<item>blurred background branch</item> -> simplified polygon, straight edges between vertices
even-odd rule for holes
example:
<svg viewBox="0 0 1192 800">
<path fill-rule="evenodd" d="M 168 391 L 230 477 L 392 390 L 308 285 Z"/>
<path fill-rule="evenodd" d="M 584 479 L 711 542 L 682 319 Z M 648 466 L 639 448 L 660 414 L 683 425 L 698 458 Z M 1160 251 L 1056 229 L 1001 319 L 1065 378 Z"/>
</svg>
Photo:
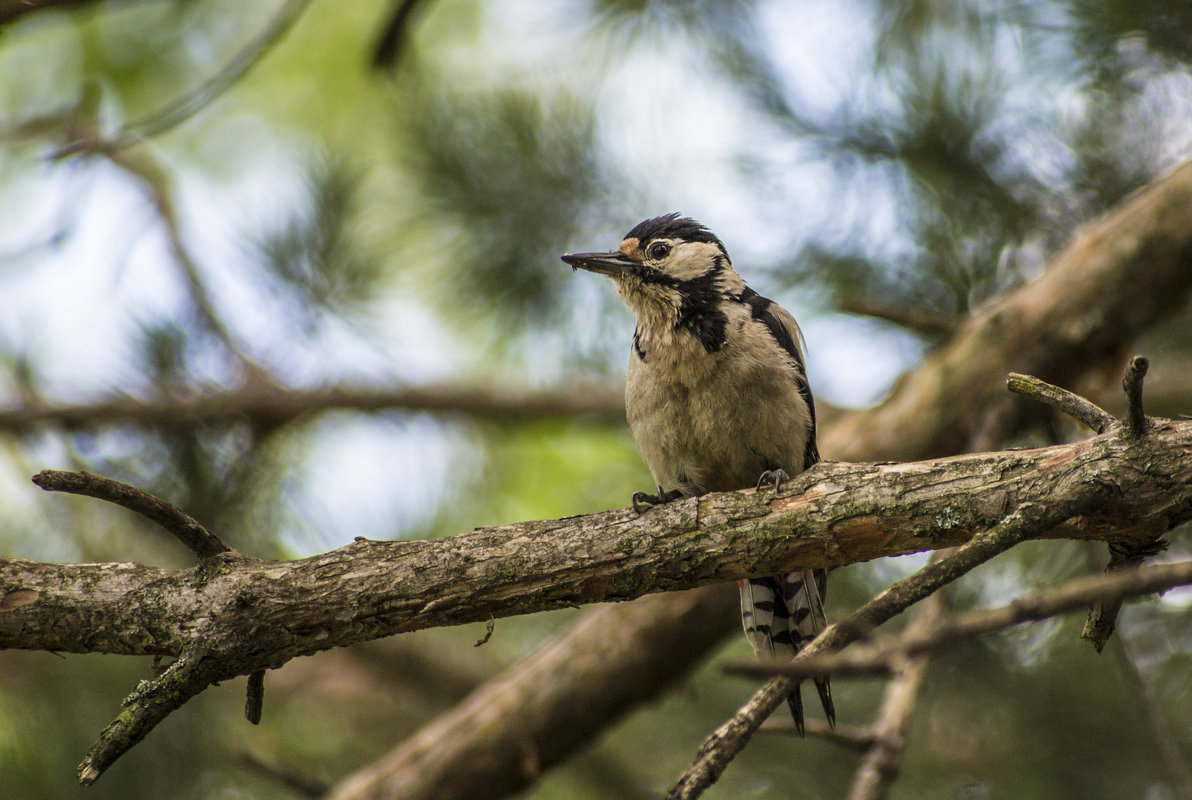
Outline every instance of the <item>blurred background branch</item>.
<svg viewBox="0 0 1192 800">
<path fill-rule="evenodd" d="M 0 554 L 43 560 L 186 564 L 184 547 L 140 532 L 97 504 L 38 498 L 27 477 L 47 466 L 103 472 L 169 498 L 236 547 L 264 557 L 297 557 L 367 538 L 426 537 L 482 525 L 616 508 L 651 482 L 617 413 L 631 321 L 606 285 L 572 279 L 559 253 L 612 246 L 640 218 L 679 209 L 716 229 L 749 283 L 795 312 L 807 336 L 811 382 L 826 413 L 821 448 L 829 459 L 874 460 L 1069 440 L 1086 434 L 1053 413 L 1004 396 L 1005 372 L 1029 372 L 1078 392 L 1121 417 L 1120 373 L 1128 352 L 1148 353 L 1147 412 L 1172 417 L 1192 412 L 1185 177 L 1155 183 L 1192 155 L 1192 16 L 1180 3 L 848 3 L 799 8 L 778 2 L 362 2 L 176 3 L 0 2 Z M 1149 740 L 1122 676 L 1062 622 L 959 648 L 934 658 L 912 719 L 895 791 L 913 795 L 1169 796 L 1172 770 Z M 273 674 L 262 728 L 226 727 L 244 702 L 239 687 L 204 694 L 89 791 L 93 797 L 277 796 L 272 778 L 230 765 L 246 747 L 329 785 L 376 760 L 445 709 L 432 677 L 378 682 L 360 660 L 330 652 Z M 0 794 L 20 800 L 68 794 L 61 777 L 147 664 L 135 659 L 60 659 L 5 652 L 0 708 L 11 727 L 0 735 Z M 551 769 L 524 752 L 527 798 L 623 797 L 626 783 L 659 790 L 690 757 L 692 742 L 730 713 L 746 690 L 707 659 L 652 705 L 610 723 L 583 755 Z M 1128 606 L 1119 621 L 1175 754 L 1192 752 L 1187 676 L 1186 592 Z M 843 796 L 855 777 L 856 757 L 824 741 L 763 737 L 717 785 L 724 797 Z M 421 632 L 403 643 L 446 676 L 465 668 L 476 685 L 515 666 L 573 622 L 573 612 L 502 621 L 485 648 L 471 647 L 483 630 Z M 956 607 L 983 605 L 1094 570 L 1081 548 L 1052 543 L 1006 555 L 956 587 Z M 112 141 L 176 103 L 186 118 L 120 152 L 138 161 L 131 172 L 106 158 L 48 158 L 72 141 Z M 898 559 L 834 574 L 830 613 L 836 619 L 914 566 Z M 867 728 L 883 687 L 853 681 L 837 690 L 842 724 Z M 739 661 L 748 650 L 710 608 L 703 652 Z M 1192 556 L 1179 533 L 1160 560 Z M 185 100 L 222 74 L 227 79 L 195 104 Z M 584 698 L 590 707 L 607 691 L 594 681 Z"/>
</svg>

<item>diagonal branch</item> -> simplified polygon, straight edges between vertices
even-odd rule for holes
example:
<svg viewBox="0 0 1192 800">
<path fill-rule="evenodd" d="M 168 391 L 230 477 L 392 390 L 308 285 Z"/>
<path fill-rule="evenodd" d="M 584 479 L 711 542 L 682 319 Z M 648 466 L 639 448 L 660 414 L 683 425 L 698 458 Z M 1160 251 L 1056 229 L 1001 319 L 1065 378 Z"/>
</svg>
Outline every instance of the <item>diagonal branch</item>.
<svg viewBox="0 0 1192 800">
<path fill-rule="evenodd" d="M 399 747 L 335 787 L 327 800 L 363 800 L 377 796 L 461 798 L 501 796 L 518 790 L 537 777 L 538 771 L 556 764 L 625 711 L 656 695 L 659 686 L 677 682 L 699 664 L 709 647 L 721 641 L 738 620 L 734 586 L 721 584 L 690 592 L 650 596 L 635 604 L 606 604 L 592 610 L 545 647 L 528 665 L 516 664 L 402 743 Z M 428 757 L 445 764 L 477 762 L 515 765 L 503 770 L 425 770 Z M 526 752 L 532 752 L 534 769 L 527 769 Z M 665 660 L 654 657 L 657 648 L 669 654 Z M 595 696 L 591 686 L 609 687 Z M 644 611 L 651 624 L 639 624 Z"/>
<path fill-rule="evenodd" d="M 1013 393 L 1031 397 L 1081 422 L 1098 434 L 1103 433 L 1117 421 L 1111 414 L 1088 400 L 1072 392 L 1040 380 L 1032 376 L 1012 373 L 1007 378 L 1007 388 Z"/>
<path fill-rule="evenodd" d="M 889 641 L 872 643 L 863 649 L 806 659 L 788 664 L 734 664 L 724 668 L 727 673 L 751 677 L 781 676 L 797 680 L 821 674 L 865 676 L 890 672 L 910 658 L 933 653 L 952 645 L 978 637 L 1001 632 L 1021 624 L 1050 618 L 1085 607 L 1096 598 L 1125 599 L 1149 595 L 1175 587 L 1192 584 L 1192 563 L 1187 561 L 1074 579 L 1056 587 L 1027 594 L 1002 607 L 968 612 L 936 622 L 930 630 L 910 632 Z"/>
<path fill-rule="evenodd" d="M 79 784 L 90 786 L 122 755 L 138 742 L 164 718 L 219 679 L 223 671 L 218 664 L 204 658 L 203 648 L 196 648 L 185 653 L 151 681 L 144 681 L 123 703 L 125 710 L 103 731 L 78 768 Z"/>
<path fill-rule="evenodd" d="M 905 745 L 906 732 L 930 663 L 929 656 L 923 655 L 904 661 L 887 685 L 878 718 L 873 725 L 872 742 L 866 750 L 849 793 L 849 800 L 881 800 L 888 796 L 890 786 L 899 773 Z M 918 614 L 908 627 L 907 634 L 930 631 L 943 613 L 944 595 L 938 592 L 922 602 Z"/>
<path fill-rule="evenodd" d="M 1047 502 L 1020 504 L 1017 509 L 992 528 L 977 535 L 946 557 L 931 563 L 911 576 L 892 585 L 841 621 L 829 626 L 794 658 L 797 663 L 818 655 L 837 652 L 866 635 L 875 628 L 990 559 L 1019 543 L 1054 527 L 1067 519 L 1104 507 L 1112 493 L 1107 486 L 1089 482 L 1071 485 L 1067 496 L 1054 496 Z M 669 791 L 667 800 L 689 800 L 701 796 L 745 746 L 762 723 L 791 693 L 795 683 L 783 676 L 771 679 L 735 714 L 706 739 L 695 760 Z"/>
<path fill-rule="evenodd" d="M 206 558 L 231 550 L 222 541 L 191 516 L 156 496 L 131 485 L 85 472 L 69 472 L 54 470 L 44 470 L 33 477 L 33 482 L 43 490 L 77 494 L 104 500 L 127 508 L 156 523 L 170 533 L 200 558 Z"/>
<path fill-rule="evenodd" d="M 1024 422 L 1023 409 L 999 390 L 1009 372 L 1028 372 L 1057 385 L 1076 386 L 1085 374 L 1119 357 L 1137 336 L 1185 308 L 1192 293 L 1192 164 L 1190 160 L 1124 200 L 1108 214 L 1081 230 L 1036 279 L 986 302 L 961 324 L 953 337 L 899 382 L 888 399 L 877 409 L 840 418 L 821 438 L 820 451 L 837 459 L 915 459 L 985 447 L 995 447 Z"/>
<path fill-rule="evenodd" d="M 309 4 L 311 0 L 287 0 L 262 31 L 255 36 L 212 76 L 145 116 L 129 123 L 113 136 L 88 138 L 72 142 L 52 154 L 50 158 L 60 158 L 81 153 L 110 153 L 135 144 L 173 128 L 191 118 L 236 84 L 293 26 Z M 0 25 L 3 19 L 3 11 L 0 11 Z"/>
<path fill-rule="evenodd" d="M 1080 382 L 1064 375 L 1083 377 L 1119 361 L 1123 347 L 1185 305 L 1192 294 L 1192 270 L 1188 270 L 1186 254 L 1192 250 L 1192 161 L 1132 195 L 1099 222 L 1077 233 L 1070 245 L 1050 262 L 1043 275 L 977 310 L 978 321 L 958 321 L 959 329 L 925 362 L 906 375 L 879 409 L 835 414 L 821 432 L 821 451 L 831 458 L 856 460 L 915 459 L 998 446 L 1018 432 L 1026 419 L 1021 414 L 1006 414 L 997 387 L 1009 370 L 1036 373 L 1074 386 Z M 437 775 L 444 783 L 463 773 L 482 778 L 506 775 L 518 768 L 515 760 L 438 757 L 426 751 L 416 766 L 423 775 Z M 597 644 L 654 621 L 646 618 L 652 609 L 643 608 L 641 614 L 618 617 L 618 628 L 589 630 Z M 611 689 L 578 672 L 571 677 L 596 697 Z M 383 793 L 378 773 L 368 769 L 376 780 L 373 792 L 360 797 L 380 797 Z M 472 705 L 475 728 L 485 717 L 481 704 Z M 938 425 L 939 398 L 947 411 L 946 425 Z M 506 738 L 522 734 L 515 720 L 505 732 Z M 426 800 L 433 795 L 406 793 L 408 800 Z M 531 656 L 523 665 L 531 669 L 538 656 Z M 654 657 L 664 661 L 669 655 L 659 649 Z M 444 794 L 435 797 L 470 797 L 466 794 Z M 709 626 L 718 619 L 709 608 Z M 1099 335 L 1088 337 L 1080 333 L 1090 329 Z"/>
<path fill-rule="evenodd" d="M 0 590 L 34 590 L 40 599 L 0 617 L 0 647 L 139 654 L 179 654 L 192 641 L 187 625 L 221 607 L 220 625 L 252 631 L 258 646 L 252 669 L 275 666 L 296 655 L 401 632 L 602 601 L 631 599 L 651 592 L 685 589 L 801 567 L 834 567 L 882 557 L 960 545 L 1001 522 L 1007 508 L 1050 504 L 1077 485 L 1103 486 L 1113 497 L 1103 510 L 1074 518 L 1040 535 L 1130 543 L 1149 541 L 1192 517 L 1192 484 L 1188 481 L 1192 422 L 1153 421 L 1150 435 L 1140 441 L 1110 433 L 1073 444 L 898 464 L 849 464 L 825 462 L 791 480 L 779 493 L 753 491 L 713 494 L 668 504 L 641 515 L 622 509 L 557 520 L 530 521 L 425 541 L 378 542 L 361 540 L 322 555 L 296 561 L 263 562 L 225 552 L 190 570 L 112 569 L 107 565 L 38 564 L 17 559 L 0 562 Z M 101 631 L 80 623 L 98 613 L 108 590 L 118 596 Z M 140 640 L 149 624 L 155 629 L 151 647 Z M 93 591 L 79 594 L 79 581 L 88 582 Z"/>
<path fill-rule="evenodd" d="M 491 528 L 430 541 L 378 542 L 363 540 L 320 556 L 290 562 L 262 562 L 229 551 L 204 558 L 196 568 L 170 571 L 132 565 L 67 565 L 0 560 L 0 647 L 184 656 L 174 683 L 152 687 L 116 722 L 86 766 L 89 779 L 184 700 L 214 682 L 279 666 L 293 657 L 395 633 L 714 584 L 801 567 L 830 567 L 888 555 L 967 544 L 871 601 L 845 621 L 830 628 L 804 651 L 810 655 L 839 649 L 931 592 L 1026 536 L 1041 535 L 1128 541 L 1147 541 L 1192 517 L 1192 422 L 1153 421 L 1145 438 L 1109 433 L 1075 444 L 903 464 L 821 464 L 793 479 L 779 493 L 751 491 L 704 495 L 638 515 L 627 509 Z M 742 743 L 786 692 L 782 679 L 749 710 L 735 741 Z M 721 767 L 713 759 L 696 783 L 715 777 Z"/>
</svg>

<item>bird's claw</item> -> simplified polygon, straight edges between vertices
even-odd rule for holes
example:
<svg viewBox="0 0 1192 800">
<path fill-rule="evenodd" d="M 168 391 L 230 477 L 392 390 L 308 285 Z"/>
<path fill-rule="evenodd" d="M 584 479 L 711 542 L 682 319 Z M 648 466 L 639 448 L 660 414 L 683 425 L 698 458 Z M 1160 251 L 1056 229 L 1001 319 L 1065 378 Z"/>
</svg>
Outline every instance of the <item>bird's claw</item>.
<svg viewBox="0 0 1192 800">
<path fill-rule="evenodd" d="M 791 479 L 789 475 L 780 468 L 778 469 L 764 471 L 759 477 L 757 484 L 755 488 L 759 491 L 765 484 L 770 484 L 775 492 L 779 490 L 782 482 Z"/>
<path fill-rule="evenodd" d="M 634 493 L 631 498 L 631 502 L 633 509 L 637 514 L 641 514 L 648 510 L 655 505 L 663 504 L 682 497 L 682 492 L 679 490 L 664 491 L 658 486 L 658 494 L 651 494 L 639 491 Z"/>
</svg>

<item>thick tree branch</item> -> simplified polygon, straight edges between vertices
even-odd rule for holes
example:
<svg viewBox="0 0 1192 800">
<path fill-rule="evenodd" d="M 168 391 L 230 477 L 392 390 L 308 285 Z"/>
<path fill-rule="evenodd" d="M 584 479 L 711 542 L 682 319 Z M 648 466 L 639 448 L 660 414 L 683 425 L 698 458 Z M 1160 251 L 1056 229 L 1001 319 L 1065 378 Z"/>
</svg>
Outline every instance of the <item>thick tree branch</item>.
<svg viewBox="0 0 1192 800">
<path fill-rule="evenodd" d="M 243 672 L 278 666 L 293 656 L 401 632 L 593 602 L 629 599 L 653 592 L 683 589 L 799 567 L 832 567 L 883 557 L 958 545 L 999 523 L 1008 509 L 1054 502 L 1069 486 L 1090 483 L 1108 488 L 1114 498 L 1101 511 L 1066 521 L 1043 535 L 1128 543 L 1150 541 L 1192 516 L 1192 422 L 1155 421 L 1145 439 L 1108 434 L 1073 444 L 901 464 L 821 464 L 789 481 L 779 493 L 750 491 L 707 495 L 659 507 L 641 516 L 626 508 L 579 517 L 485 528 L 443 539 L 399 542 L 359 541 L 322 555 L 296 561 L 263 562 L 224 552 L 189 570 L 166 570 L 127 564 L 44 564 L 15 559 L 0 561 L 0 591 L 35 591 L 37 599 L 0 616 L 0 646 L 82 652 L 180 655 L 194 640 L 196 627 L 210 627 L 230 645 L 253 644 Z"/>
<path fill-rule="evenodd" d="M 1025 418 L 997 411 L 1005 404 L 996 387 L 1011 369 L 1061 378 L 1054 365 L 1062 363 L 1065 374 L 1082 374 L 1116 367 L 1124 347 L 1162 320 L 1169 309 L 1185 304 L 1192 290 L 1192 272 L 1178 254 L 1192 251 L 1192 224 L 1179 224 L 1190 208 L 1185 199 L 1192 191 L 1192 162 L 1128 198 L 1102 222 L 1079 232 L 1071 245 L 1049 264 L 1044 276 L 989 304 L 1000 304 L 997 316 L 978 309 L 980 319 L 1030 320 L 1029 328 L 997 323 L 985 329 L 971 319 L 925 363 L 906 375 L 880 409 L 834 414 L 820 433 L 821 451 L 829 458 L 856 460 L 925 458 L 937 455 L 1001 446 L 1001 438 L 1015 435 Z M 416 766 L 421 773 L 439 775 L 438 787 L 448 787 L 451 775 L 500 776 L 516 771 L 518 761 L 438 758 L 427 752 Z M 641 625 L 652 625 L 653 608 L 642 608 L 641 614 L 618 617 L 616 628 L 590 628 L 594 647 Z M 573 674 L 573 678 L 595 697 L 615 688 L 598 683 L 597 676 Z M 950 428 L 935 425 L 939 412 L 931 407 L 932 397 L 945 398 Z M 523 735 L 524 729 L 516 720 L 505 731 L 506 738 Z M 473 795 L 445 790 L 435 798 L 465 798 Z M 482 703 L 471 705 L 478 726 L 483 717 Z M 1080 329 L 1098 329 L 1098 336 L 1082 339 Z M 523 665 L 529 674 L 538 656 L 531 656 Z M 1163 372 L 1163 381 L 1177 381 L 1180 375 Z M 1067 285 L 1080 286 L 1067 303 Z M 430 796 L 407 793 L 408 800 L 427 800 Z M 1163 314 L 1150 314 L 1156 302 L 1163 305 Z M 382 797 L 381 781 L 377 781 L 372 796 Z M 1001 423 L 993 426 L 979 422 L 988 416 Z M 660 649 L 654 657 L 665 662 L 669 655 Z M 1130 282 L 1129 291 L 1121 291 L 1119 281 Z M 709 608 L 708 626 L 716 624 Z M 707 636 L 708 647 L 720 638 Z M 1147 295 L 1140 306 L 1134 296 Z"/>
<path fill-rule="evenodd" d="M 658 694 L 659 688 L 679 680 L 701 661 L 709 647 L 708 638 L 718 643 L 738 621 L 734 586 L 721 584 L 694 591 L 650 596 L 635 604 L 606 604 L 592 611 L 550 643 L 527 664 L 515 664 L 502 675 L 480 687 L 456 707 L 430 723 L 384 757 L 349 777 L 332 791 L 328 800 L 361 800 L 378 796 L 459 798 L 499 796 L 516 791 L 537 778 L 537 774 L 566 757 L 623 712 Z M 428 759 L 437 764 L 485 763 L 484 770 L 424 769 Z M 514 768 L 489 770 L 488 765 L 510 765 Z M 665 660 L 654 656 L 659 649 L 669 654 Z M 593 694 L 592 685 L 601 686 L 599 694 Z M 653 624 L 639 624 L 643 616 Z"/>
<path fill-rule="evenodd" d="M 886 402 L 873 411 L 840 418 L 821 438 L 821 452 L 841 460 L 886 459 L 908 460 L 992 446 L 1021 423 L 1023 410 L 999 390 L 1009 372 L 1028 372 L 1055 384 L 1075 387 L 1086 372 L 1121 356 L 1137 335 L 1185 307 L 1192 292 L 1192 162 L 1188 162 L 1136 193 L 1100 219 L 1083 229 L 1038 278 L 985 303 L 964 321 L 951 340 L 900 381 Z"/>
<path fill-rule="evenodd" d="M 831 566 L 971 542 L 918 575 L 918 583 L 897 585 L 816 640 L 806 653 L 841 647 L 965 570 L 962 554 L 992 555 L 1025 535 L 1066 536 L 1124 542 L 1149 540 L 1192 517 L 1192 422 L 1155 421 L 1145 438 L 1109 433 L 1072 445 L 899 464 L 821 464 L 791 480 L 781 491 L 714 494 L 662 506 L 640 516 L 626 508 L 582 517 L 486 528 L 444 539 L 412 542 L 358 542 L 320 556 L 289 562 L 260 562 L 230 552 L 213 555 L 191 570 L 164 570 L 132 565 L 55 565 L 13 559 L 0 562 L 0 647 L 183 656 L 172 680 L 152 684 L 111 727 L 83 767 L 82 779 L 93 780 L 103 768 L 179 704 L 210 683 L 280 665 L 298 655 L 411 630 L 705 585 L 802 567 Z M 1059 501 L 1094 493 L 1104 506 L 1090 514 Z M 1021 509 L 1020 516 L 1003 519 L 1007 509 Z"/>
</svg>

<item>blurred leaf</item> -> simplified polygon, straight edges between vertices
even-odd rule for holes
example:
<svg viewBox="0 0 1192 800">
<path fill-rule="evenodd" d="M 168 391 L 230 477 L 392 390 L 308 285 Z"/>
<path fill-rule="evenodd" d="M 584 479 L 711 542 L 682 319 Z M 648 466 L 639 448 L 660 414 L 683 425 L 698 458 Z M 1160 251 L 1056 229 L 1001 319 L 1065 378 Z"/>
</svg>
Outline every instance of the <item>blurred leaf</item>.
<svg viewBox="0 0 1192 800">
<path fill-rule="evenodd" d="M 417 274 L 442 308 L 465 325 L 494 320 L 500 338 L 525 328 L 536 329 L 556 322 L 567 303 L 570 272 L 559 268 L 558 257 L 584 220 L 586 210 L 600 200 L 602 175 L 595 136 L 595 121 L 591 108 L 565 90 L 535 91 L 528 86 L 508 85 L 484 89 L 455 89 L 423 77 L 397 96 L 394 110 L 400 120 L 398 156 L 413 186 L 404 202 L 405 232 L 417 241 L 431 265 Z"/>
</svg>

